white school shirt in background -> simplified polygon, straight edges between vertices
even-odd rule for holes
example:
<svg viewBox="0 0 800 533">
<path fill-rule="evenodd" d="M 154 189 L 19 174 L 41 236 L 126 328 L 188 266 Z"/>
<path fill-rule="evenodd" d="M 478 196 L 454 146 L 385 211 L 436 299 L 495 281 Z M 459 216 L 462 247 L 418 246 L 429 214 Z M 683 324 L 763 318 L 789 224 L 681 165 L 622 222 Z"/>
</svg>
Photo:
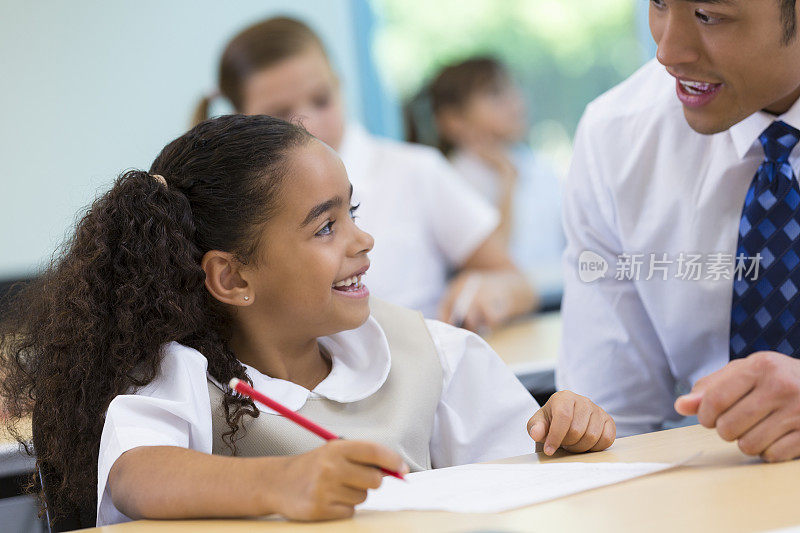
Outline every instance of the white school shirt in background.
<svg viewBox="0 0 800 533">
<path fill-rule="evenodd" d="M 430 445 L 431 461 L 434 468 L 485 461 L 534 452 L 534 443 L 527 432 L 527 422 L 539 406 L 502 361 L 481 338 L 474 334 L 437 321 L 425 320 L 443 368 L 443 389 L 435 415 Z M 174 342 L 165 346 L 163 361 L 156 379 L 135 393 L 117 396 L 110 404 L 107 411 L 99 449 L 97 526 L 131 520 L 114 506 L 107 487 L 108 474 L 115 461 L 126 451 L 141 446 L 178 446 L 210 454 L 212 450 L 212 420 L 207 380 L 207 360 L 196 350 Z M 360 401 L 379 390 L 388 376 L 391 362 L 387 340 L 378 322 L 371 317 L 361 327 L 318 339 L 332 358 L 332 371 L 312 392 L 295 383 L 269 377 L 246 365 L 248 375 L 256 388 L 294 411 L 300 410 L 310 396 L 323 397 L 341 403 Z"/>
<path fill-rule="evenodd" d="M 516 169 L 517 175 L 512 204 L 511 232 L 509 246 L 511 256 L 518 268 L 528 276 L 541 295 L 561 293 L 563 282 L 561 259 L 565 244 L 561 218 L 560 183 L 552 167 L 546 163 L 527 146 L 520 144 L 508 150 L 508 157 Z M 498 208 L 501 200 L 497 172 L 488 165 L 474 152 L 458 149 L 452 154 L 450 160 L 459 175 L 472 186 L 474 190 Z"/>
<path fill-rule="evenodd" d="M 736 253 L 739 225 L 745 194 L 764 156 L 758 137 L 773 121 L 778 119 L 800 129 L 800 102 L 779 118 L 760 111 L 724 132 L 707 136 L 696 133 L 688 126 L 675 92 L 675 81 L 655 59 L 588 106 L 577 130 L 572 166 L 564 190 L 564 221 L 567 243 L 564 259 L 563 342 L 557 370 L 557 386 L 587 396 L 615 417 L 619 436 L 659 429 L 664 422 L 681 419 L 673 407 L 674 399 L 701 378 L 721 368 L 728 362 L 733 269 L 727 266 L 728 278 L 718 276 L 714 267 L 732 259 Z M 596 257 L 580 255 L 587 250 L 599 255 L 609 265 L 605 276 L 587 283 L 592 270 L 579 271 L 579 260 L 599 262 Z M 691 255 L 702 254 L 700 280 L 687 265 Z M 789 160 L 797 175 L 800 159 L 796 149 Z M 641 263 L 639 280 L 626 265 Z M 619 258 L 620 254 L 645 254 L 635 259 Z"/>
<path fill-rule="evenodd" d="M 438 151 L 430 147 L 370 136 L 359 124 L 352 123 L 347 125 L 339 151 L 354 189 L 354 202 L 360 203 L 357 224 L 375 238 L 375 246 L 370 254 L 371 266 L 365 281 L 373 295 L 392 303 L 421 311 L 427 318 L 438 318 L 438 305 L 444 295 L 449 275 L 463 264 L 497 228 L 499 216 L 495 209 L 463 182 L 449 163 Z"/>
</svg>

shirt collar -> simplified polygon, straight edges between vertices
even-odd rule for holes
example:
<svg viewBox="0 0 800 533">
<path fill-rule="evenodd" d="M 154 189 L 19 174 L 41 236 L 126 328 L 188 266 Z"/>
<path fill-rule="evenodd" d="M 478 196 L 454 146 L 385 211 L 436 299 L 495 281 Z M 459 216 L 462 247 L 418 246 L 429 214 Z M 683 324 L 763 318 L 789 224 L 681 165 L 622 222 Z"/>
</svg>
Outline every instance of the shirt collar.
<svg viewBox="0 0 800 533">
<path fill-rule="evenodd" d="M 777 117 L 764 111 L 758 111 L 730 128 L 729 131 L 737 153 L 741 160 L 752 150 L 756 149 L 760 151 L 762 148 L 758 139 L 762 132 L 774 121 L 781 120 L 794 127 L 800 129 L 800 100 L 799 98 L 787 112 Z"/>
<path fill-rule="evenodd" d="M 332 360 L 332 369 L 329 375 L 311 391 L 292 382 L 267 376 L 249 365 L 244 364 L 248 375 L 253 382 L 253 387 L 293 411 L 300 410 L 312 394 L 341 403 L 348 403 L 361 400 L 374 394 L 385 382 L 391 366 L 390 352 L 387 339 L 382 329 L 376 320 L 370 316 L 366 322 L 358 328 L 319 338 L 320 343 L 330 355 Z M 258 409 L 273 412 L 260 405 Z"/>
</svg>

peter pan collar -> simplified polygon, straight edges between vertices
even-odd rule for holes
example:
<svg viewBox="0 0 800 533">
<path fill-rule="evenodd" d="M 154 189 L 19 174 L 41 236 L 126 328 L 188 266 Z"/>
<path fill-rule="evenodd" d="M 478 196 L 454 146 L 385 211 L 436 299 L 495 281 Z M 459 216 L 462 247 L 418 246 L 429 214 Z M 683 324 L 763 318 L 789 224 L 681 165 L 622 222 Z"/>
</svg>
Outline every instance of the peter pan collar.
<svg viewBox="0 0 800 533">
<path fill-rule="evenodd" d="M 387 339 L 382 329 L 376 320 L 371 315 L 366 322 L 358 328 L 319 338 L 320 343 L 330 355 L 332 362 L 331 373 L 311 391 L 293 382 L 268 376 L 243 362 L 248 376 L 253 382 L 253 387 L 293 411 L 299 410 L 312 395 L 341 403 L 349 403 L 365 399 L 379 390 L 386 380 L 391 366 L 391 358 Z M 258 406 L 262 411 L 273 412 L 262 406 Z"/>
</svg>

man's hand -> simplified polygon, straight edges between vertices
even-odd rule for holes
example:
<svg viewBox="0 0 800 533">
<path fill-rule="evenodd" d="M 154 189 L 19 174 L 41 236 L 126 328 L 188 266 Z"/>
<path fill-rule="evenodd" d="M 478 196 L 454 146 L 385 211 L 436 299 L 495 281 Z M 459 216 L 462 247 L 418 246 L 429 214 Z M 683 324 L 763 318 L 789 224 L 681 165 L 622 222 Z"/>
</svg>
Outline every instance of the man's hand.
<svg viewBox="0 0 800 533">
<path fill-rule="evenodd" d="M 737 440 L 739 448 L 746 454 L 759 455 L 766 461 L 773 462 L 789 460 L 800 457 L 800 360 L 775 352 L 757 352 L 746 358 L 734 360 L 718 371 L 698 380 L 690 393 L 678 398 L 675 403 L 675 410 L 684 415 L 696 415 L 703 426 L 716 429 L 720 436 L 727 441 Z"/>
</svg>

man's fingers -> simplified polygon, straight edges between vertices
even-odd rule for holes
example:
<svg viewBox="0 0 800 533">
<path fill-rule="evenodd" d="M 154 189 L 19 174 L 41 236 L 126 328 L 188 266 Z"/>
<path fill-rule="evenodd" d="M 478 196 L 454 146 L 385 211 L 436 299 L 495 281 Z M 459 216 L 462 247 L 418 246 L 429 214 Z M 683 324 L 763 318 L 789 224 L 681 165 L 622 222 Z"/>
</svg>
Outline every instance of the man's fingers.
<svg viewBox="0 0 800 533">
<path fill-rule="evenodd" d="M 685 416 L 689 416 L 697 414 L 703 395 L 702 392 L 695 392 L 683 395 L 677 398 L 674 405 L 675 410 L 680 414 Z"/>
<path fill-rule="evenodd" d="M 774 400 L 771 392 L 762 387 L 750 392 L 717 417 L 716 428 L 719 435 L 725 440 L 730 442 L 738 439 L 745 434 L 761 421 L 768 417 L 778 406 Z"/>
<path fill-rule="evenodd" d="M 550 427 L 544 445 L 544 451 L 546 455 L 552 455 L 561 445 L 571 425 L 575 404 L 574 400 L 561 401 L 550 407 L 550 418 L 551 416 Z"/>
<path fill-rule="evenodd" d="M 549 422 L 546 416 L 543 408 L 540 408 L 528 422 L 527 428 L 530 436 L 536 442 L 544 442 L 545 439 L 549 430 Z"/>
<path fill-rule="evenodd" d="M 800 457 L 800 431 L 793 431 L 780 438 L 769 446 L 761 455 L 762 459 L 769 462 L 774 462 L 787 461 L 795 458 Z"/>
<path fill-rule="evenodd" d="M 747 370 L 749 366 L 742 364 L 743 360 L 738 360 L 730 363 L 720 370 L 708 377 L 708 381 L 704 383 L 703 396 L 697 411 L 698 420 L 703 426 L 711 428 L 716 426 L 716 422 L 719 416 L 752 390 L 756 383 L 756 376 Z"/>
<path fill-rule="evenodd" d="M 586 426 L 583 430 L 583 433 L 578 441 L 573 444 L 567 444 L 567 439 L 561 444 L 568 451 L 574 453 L 581 453 L 590 450 L 597 444 L 601 437 L 603 432 L 605 419 L 600 412 L 590 413 L 590 417 Z M 573 428 L 575 427 L 573 422 Z M 569 437 L 568 432 L 567 438 Z"/>
<path fill-rule="evenodd" d="M 689 416 L 696 415 L 699 409 L 704 391 L 717 379 L 719 371 L 701 378 L 696 381 L 690 393 L 678 397 L 674 403 L 674 407 L 677 412 L 685 416 Z"/>
<path fill-rule="evenodd" d="M 739 438 L 737 444 L 740 450 L 746 454 L 755 456 L 763 454 L 765 450 L 779 439 L 795 429 L 795 423 L 790 416 L 786 416 L 786 413 L 780 410 L 776 410 L 751 428 Z"/>
<path fill-rule="evenodd" d="M 730 382 L 722 384 L 718 387 L 705 391 L 699 407 L 697 413 L 698 420 L 700 424 L 708 428 L 714 428 L 720 415 L 729 409 L 729 408 L 752 390 L 752 383 L 748 383 L 744 386 L 745 380 L 729 380 L 737 383 Z"/>
<path fill-rule="evenodd" d="M 702 377 L 697 380 L 692 388 L 692 392 L 702 392 L 712 384 L 717 377 L 719 370 L 710 374 Z"/>
</svg>

